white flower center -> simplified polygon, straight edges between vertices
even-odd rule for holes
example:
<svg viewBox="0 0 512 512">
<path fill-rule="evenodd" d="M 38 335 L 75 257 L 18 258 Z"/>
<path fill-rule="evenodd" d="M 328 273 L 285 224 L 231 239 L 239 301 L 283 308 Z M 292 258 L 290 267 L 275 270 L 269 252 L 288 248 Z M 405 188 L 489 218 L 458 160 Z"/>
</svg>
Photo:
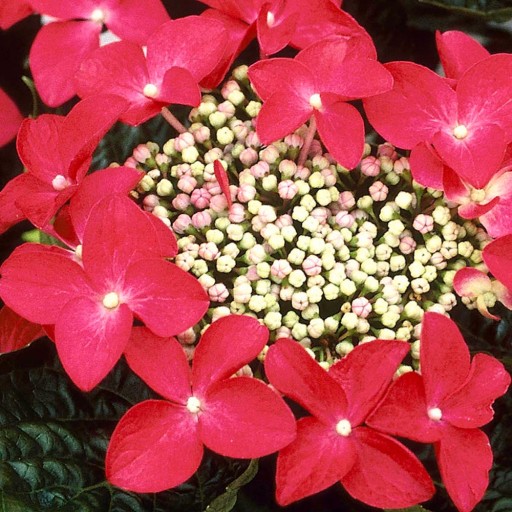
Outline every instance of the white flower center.
<svg viewBox="0 0 512 512">
<path fill-rule="evenodd" d="M 442 418 L 442 412 L 439 408 L 435 407 L 436 408 L 430 408 L 427 413 L 429 418 L 434 421 L 440 421 Z"/>
<path fill-rule="evenodd" d="M 186 407 L 189 412 L 193 414 L 197 414 L 200 410 L 201 408 L 201 403 L 199 399 L 193 396 L 191 396 L 187 401 Z"/>
<path fill-rule="evenodd" d="M 268 27 L 272 27 L 273 26 L 275 22 L 275 18 L 274 14 L 270 11 L 268 11 L 267 14 L 267 25 Z"/>
<path fill-rule="evenodd" d="M 149 83 L 144 86 L 143 93 L 146 97 L 151 98 L 155 98 L 158 94 L 158 89 L 156 85 Z"/>
<path fill-rule="evenodd" d="M 309 100 L 310 105 L 315 109 L 319 110 L 322 106 L 322 103 L 321 98 L 319 93 L 312 94 Z"/>
<path fill-rule="evenodd" d="M 102 23 L 104 22 L 105 18 L 105 13 L 101 8 L 98 8 L 94 9 L 90 16 L 90 19 L 95 22 Z"/>
<path fill-rule="evenodd" d="M 77 258 L 77 259 L 81 260 L 82 258 L 82 254 L 83 250 L 82 245 L 77 245 L 76 249 L 75 250 L 75 254 Z"/>
<path fill-rule="evenodd" d="M 52 183 L 53 188 L 57 191 L 61 191 L 68 187 L 71 183 L 62 175 L 56 175 L 54 179 L 53 178 Z"/>
<path fill-rule="evenodd" d="M 472 189 L 470 193 L 470 197 L 473 202 L 479 203 L 483 201 L 486 197 L 486 191 L 483 189 Z"/>
<path fill-rule="evenodd" d="M 103 298 L 102 303 L 105 308 L 109 309 L 113 309 L 117 307 L 119 305 L 120 301 L 118 294 L 115 292 L 108 292 Z"/>
<path fill-rule="evenodd" d="M 349 421 L 345 419 L 343 419 L 338 422 L 336 426 L 336 432 L 340 435 L 344 437 L 350 436 L 352 429 L 351 425 Z"/>
<path fill-rule="evenodd" d="M 457 125 L 453 130 L 453 136 L 458 139 L 461 140 L 467 137 L 468 133 L 468 128 L 464 125 Z"/>
</svg>

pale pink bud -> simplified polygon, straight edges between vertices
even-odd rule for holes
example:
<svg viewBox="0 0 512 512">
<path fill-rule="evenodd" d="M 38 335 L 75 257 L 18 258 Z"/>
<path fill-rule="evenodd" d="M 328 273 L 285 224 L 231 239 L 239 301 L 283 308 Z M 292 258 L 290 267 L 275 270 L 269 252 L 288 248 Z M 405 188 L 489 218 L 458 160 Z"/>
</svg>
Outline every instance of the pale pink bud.
<svg viewBox="0 0 512 512">
<path fill-rule="evenodd" d="M 249 132 L 246 137 L 245 139 L 245 143 L 247 147 L 257 147 L 261 146 L 261 143 L 258 136 L 256 132 Z"/>
<path fill-rule="evenodd" d="M 298 192 L 298 187 L 293 181 L 289 180 L 284 180 L 278 184 L 278 192 L 279 196 L 283 199 L 289 200 L 294 198 Z"/>
<path fill-rule="evenodd" d="M 250 171 L 252 175 L 256 178 L 262 178 L 268 175 L 270 171 L 269 164 L 266 162 L 261 161 L 250 167 Z"/>
<path fill-rule="evenodd" d="M 169 163 L 170 160 L 168 156 L 164 154 L 160 153 L 158 153 L 155 157 L 155 161 L 159 166 Z"/>
<path fill-rule="evenodd" d="M 210 196 L 218 195 L 222 193 L 222 190 L 219 184 L 216 179 L 215 179 L 211 181 L 207 181 L 204 185 L 204 188 L 212 195 Z M 205 178 L 206 180 L 206 176 L 205 174 Z"/>
<path fill-rule="evenodd" d="M 409 170 L 410 168 L 408 159 L 406 157 L 402 157 L 400 158 L 394 162 L 393 169 L 396 174 L 402 174 L 404 170 Z"/>
<path fill-rule="evenodd" d="M 336 214 L 335 220 L 338 225 L 343 228 L 349 228 L 354 224 L 355 220 L 354 216 L 343 209 Z"/>
<path fill-rule="evenodd" d="M 137 161 L 141 163 L 143 163 L 152 156 L 149 150 L 145 144 L 140 144 L 134 149 L 133 154 L 133 158 Z"/>
<path fill-rule="evenodd" d="M 159 205 L 159 199 L 157 195 L 151 194 L 144 197 L 143 201 L 144 209 L 147 211 L 152 211 L 154 207 Z"/>
<path fill-rule="evenodd" d="M 201 229 L 207 226 L 211 225 L 212 221 L 211 214 L 207 211 L 202 211 L 200 212 L 196 212 L 192 217 L 192 222 L 193 226 L 197 229 Z"/>
<path fill-rule="evenodd" d="M 218 302 L 223 303 L 229 296 L 229 292 L 226 287 L 223 283 L 217 283 L 208 289 L 208 293 L 209 297 L 212 302 Z"/>
<path fill-rule="evenodd" d="M 133 157 L 129 157 L 124 163 L 123 166 L 131 168 L 136 168 L 138 164 L 138 162 Z"/>
<path fill-rule="evenodd" d="M 253 377 L 253 372 L 250 366 L 249 365 L 245 365 L 239 370 L 235 373 L 233 377 Z"/>
<path fill-rule="evenodd" d="M 195 351 L 195 346 L 193 345 L 185 345 L 182 347 L 187 359 L 189 362 L 193 360 L 194 355 Z"/>
<path fill-rule="evenodd" d="M 264 223 L 274 222 L 277 218 L 275 208 L 269 205 L 262 205 L 259 210 L 258 215 L 257 215 L 261 220 Z"/>
<path fill-rule="evenodd" d="M 388 187 L 383 183 L 379 181 L 375 181 L 369 188 L 369 193 L 373 200 L 379 202 L 383 201 L 387 198 L 389 191 Z"/>
<path fill-rule="evenodd" d="M 420 214 L 415 217 L 413 224 L 413 228 L 423 234 L 426 234 L 434 229 L 434 221 L 432 216 L 424 214 Z"/>
<path fill-rule="evenodd" d="M 302 262 L 302 267 L 307 276 L 315 276 L 320 274 L 322 270 L 322 262 L 320 258 L 315 255 L 310 255 Z"/>
<path fill-rule="evenodd" d="M 303 138 L 296 134 L 289 134 L 291 135 L 287 135 L 284 139 L 284 141 L 289 147 L 294 148 L 298 148 L 302 147 L 303 143 Z"/>
<path fill-rule="evenodd" d="M 367 318 L 372 311 L 372 307 L 368 299 L 364 297 L 358 297 L 352 301 L 352 312 L 356 314 L 359 318 Z"/>
<path fill-rule="evenodd" d="M 207 208 L 209 206 L 211 195 L 206 189 L 202 188 L 193 190 L 191 196 L 190 195 L 191 202 L 196 208 L 201 209 Z"/>
<path fill-rule="evenodd" d="M 238 203 L 234 203 L 230 209 L 228 217 L 230 221 L 237 224 L 243 222 L 245 218 L 245 209 L 242 205 Z"/>
<path fill-rule="evenodd" d="M 174 143 L 175 151 L 179 152 L 183 151 L 185 148 L 193 146 L 195 143 L 194 135 L 189 132 L 185 132 L 180 134 L 175 138 Z"/>
<path fill-rule="evenodd" d="M 225 114 L 227 119 L 229 119 L 234 116 L 236 109 L 234 105 L 230 102 L 229 101 L 225 101 L 225 102 L 220 103 L 217 108 L 219 112 L 221 112 Z"/>
<path fill-rule="evenodd" d="M 327 208 L 323 207 L 317 207 L 311 211 L 310 215 L 314 218 L 322 225 L 326 224 L 328 216 L 329 216 L 329 211 Z"/>
<path fill-rule="evenodd" d="M 276 161 L 279 157 L 279 152 L 276 147 L 271 145 L 260 151 L 259 156 L 261 160 L 267 162 L 268 164 L 272 164 L 276 162 Z"/>
<path fill-rule="evenodd" d="M 378 150 L 377 153 L 379 157 L 384 156 L 389 158 L 394 161 L 398 158 L 398 156 L 395 150 L 394 146 L 387 142 L 378 146 Z"/>
<path fill-rule="evenodd" d="M 172 205 L 176 210 L 181 211 L 185 210 L 191 203 L 189 195 L 183 193 L 179 193 L 172 201 Z"/>
<path fill-rule="evenodd" d="M 342 209 L 347 210 L 349 210 L 355 206 L 355 199 L 353 193 L 349 191 L 343 191 L 340 195 L 338 201 L 338 203 Z"/>
<path fill-rule="evenodd" d="M 282 259 L 280 260 L 276 260 L 272 263 L 271 270 L 271 275 L 279 279 L 283 279 L 292 272 L 292 268 L 290 264 L 287 260 Z"/>
<path fill-rule="evenodd" d="M 354 271 L 359 270 L 360 266 L 359 262 L 357 260 L 351 259 L 346 262 L 345 267 L 345 274 L 346 274 L 348 278 Z"/>
<path fill-rule="evenodd" d="M 200 144 L 205 142 L 206 141 L 210 138 L 210 129 L 206 126 L 201 126 L 201 127 L 194 131 L 193 133 L 195 141 Z"/>
<path fill-rule="evenodd" d="M 258 274 L 256 265 L 251 265 L 248 269 L 248 271 L 245 277 L 250 281 L 256 281 L 261 279 L 259 275 Z"/>
<path fill-rule="evenodd" d="M 213 211 L 218 213 L 227 210 L 228 206 L 228 204 L 227 200 L 223 194 L 221 195 L 216 195 L 210 198 L 210 207 Z"/>
<path fill-rule="evenodd" d="M 282 229 L 284 227 L 293 225 L 293 220 L 290 214 L 283 214 L 276 219 L 275 224 L 278 228 Z"/>
<path fill-rule="evenodd" d="M 327 187 L 331 187 L 335 185 L 337 181 L 336 175 L 333 172 L 330 168 L 326 168 L 321 171 L 322 176 L 324 177 L 325 185 Z"/>
<path fill-rule="evenodd" d="M 241 142 L 244 142 L 249 132 L 249 129 L 247 125 L 243 122 L 239 120 L 236 121 L 231 123 L 230 124 L 230 128 L 233 132 L 234 133 L 237 140 Z"/>
<path fill-rule="evenodd" d="M 241 163 L 248 167 L 249 167 L 258 161 L 258 153 L 252 148 L 251 147 L 244 149 L 240 154 L 239 159 Z"/>
<path fill-rule="evenodd" d="M 371 177 L 377 176 L 381 171 L 379 162 L 377 158 L 373 156 L 369 156 L 364 158 L 361 162 L 361 172 L 365 175 Z"/>
<path fill-rule="evenodd" d="M 202 243 L 199 247 L 198 254 L 201 258 L 207 261 L 213 261 L 220 256 L 220 252 L 216 244 L 212 242 Z"/>
<path fill-rule="evenodd" d="M 250 201 L 255 198 L 257 192 L 255 187 L 251 185 L 247 184 L 241 184 L 238 190 L 237 197 L 237 199 L 242 203 L 246 203 Z"/>
<path fill-rule="evenodd" d="M 399 247 L 399 250 L 404 254 L 411 254 L 415 249 L 417 244 L 416 243 L 414 239 L 410 236 L 406 236 L 400 239 Z"/>
<path fill-rule="evenodd" d="M 321 144 L 319 140 L 315 139 L 314 139 L 311 144 L 308 154 L 309 157 L 311 158 L 315 156 L 319 156 L 323 155 L 323 149 Z"/>
<path fill-rule="evenodd" d="M 197 180 L 191 176 L 186 175 L 188 176 L 182 176 L 179 180 L 177 184 L 177 187 L 182 191 L 190 195 L 197 185 Z"/>
<path fill-rule="evenodd" d="M 224 99 L 227 99 L 231 92 L 240 90 L 240 85 L 234 80 L 228 80 L 223 86 L 221 90 L 221 93 Z"/>
<path fill-rule="evenodd" d="M 179 234 L 183 234 L 187 228 L 191 225 L 192 221 L 191 217 L 189 215 L 185 214 L 180 214 L 173 223 L 172 225 L 175 232 Z"/>
<path fill-rule="evenodd" d="M 182 163 L 177 166 L 176 171 L 177 177 L 180 178 L 184 176 L 192 176 L 192 171 L 189 163 Z"/>
<path fill-rule="evenodd" d="M 194 343 L 196 339 L 196 335 L 193 329 L 194 328 L 190 328 L 185 331 L 181 333 L 176 336 L 179 342 L 183 344 L 190 345 Z"/>
<path fill-rule="evenodd" d="M 307 167 L 301 166 L 303 167 L 297 167 L 294 176 L 296 179 L 307 180 L 311 174 L 311 172 Z"/>
</svg>

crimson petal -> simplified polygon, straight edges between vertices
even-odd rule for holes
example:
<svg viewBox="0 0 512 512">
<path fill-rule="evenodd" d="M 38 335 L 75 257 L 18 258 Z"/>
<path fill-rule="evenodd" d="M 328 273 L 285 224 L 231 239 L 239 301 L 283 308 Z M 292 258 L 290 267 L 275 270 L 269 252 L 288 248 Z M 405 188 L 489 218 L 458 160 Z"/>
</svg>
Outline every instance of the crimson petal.
<svg viewBox="0 0 512 512">
<path fill-rule="evenodd" d="M 23 118 L 15 103 L 12 100 L 1 88 L 0 91 L 0 147 L 6 144 L 15 137 L 22 122 Z"/>
<path fill-rule="evenodd" d="M 108 482 L 124 489 L 139 492 L 159 492 L 176 486 L 184 482 L 193 475 L 199 466 L 203 455 L 203 447 L 198 436 L 196 419 L 184 407 L 158 400 L 149 400 L 138 404 L 130 409 L 121 419 L 113 433 L 107 452 L 105 465 Z"/>
<path fill-rule="evenodd" d="M 44 336 L 44 332 L 40 325 L 30 322 L 22 317 L 6 306 L 0 308 L 0 354 L 15 351 L 25 347 L 40 337 Z"/>
<path fill-rule="evenodd" d="M 512 290 L 512 274 L 510 270 L 512 262 L 512 235 L 505 235 L 493 241 L 484 248 L 483 257 L 485 263 L 493 275 L 510 290 Z"/>
</svg>

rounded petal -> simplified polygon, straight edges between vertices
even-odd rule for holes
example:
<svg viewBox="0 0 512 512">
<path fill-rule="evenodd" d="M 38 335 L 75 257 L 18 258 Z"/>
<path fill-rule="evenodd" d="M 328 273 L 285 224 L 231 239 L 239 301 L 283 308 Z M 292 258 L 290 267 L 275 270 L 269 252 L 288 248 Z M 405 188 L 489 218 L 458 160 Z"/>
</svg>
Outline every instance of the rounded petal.
<svg viewBox="0 0 512 512">
<path fill-rule="evenodd" d="M 85 297 L 79 297 L 68 302 L 61 310 L 55 326 L 55 338 L 58 354 L 64 368 L 71 379 L 81 390 L 88 391 L 97 385 L 108 373 L 119 359 L 128 341 L 132 327 L 133 317 L 128 307 L 124 303 L 112 310 L 105 308 L 100 301 Z"/>
<path fill-rule="evenodd" d="M 296 30 L 299 17 L 299 12 L 286 12 L 285 8 L 285 4 L 294 0 L 282 0 L 272 4 L 264 4 L 259 12 L 256 24 L 258 40 L 262 52 L 266 55 L 271 55 L 278 52 L 287 46 L 292 38 Z M 269 26 L 267 18 L 270 11 L 275 20 L 273 25 Z"/>
<path fill-rule="evenodd" d="M 446 77 L 458 80 L 464 72 L 474 64 L 486 58 L 491 54 L 477 41 L 463 32 L 454 30 L 452 31 L 447 31 L 443 33 L 436 31 L 436 42 L 439 55 Z"/>
<path fill-rule="evenodd" d="M 380 135 L 393 144 L 405 149 L 410 149 L 419 143 L 427 141 L 442 127 L 456 120 L 456 97 L 455 93 L 443 78 L 427 68 L 411 62 L 393 62 L 385 65 L 388 71 L 393 75 L 394 85 L 392 90 L 381 95 L 369 97 L 364 100 L 364 107 L 370 122 Z"/>
<path fill-rule="evenodd" d="M 263 349 L 268 340 L 269 334 L 268 329 L 254 318 L 243 315 L 231 315 L 221 318 L 212 323 L 203 333 L 194 353 L 193 374 L 193 384 L 195 392 L 204 393 L 209 385 L 213 383 L 229 377 L 256 357 Z"/>
<path fill-rule="evenodd" d="M 204 398 L 204 412 L 199 415 L 199 430 L 201 439 L 207 447 L 224 456 L 235 458 L 255 458 L 264 456 L 277 451 L 290 443 L 295 437 L 296 430 L 295 419 L 289 408 L 276 392 L 259 380 L 247 377 L 236 377 L 211 384 Z"/>
<path fill-rule="evenodd" d="M 466 383 L 454 393 L 443 401 L 443 417 L 452 425 L 463 428 L 478 428 L 490 422 L 495 414 L 491 406 L 495 400 L 506 393 L 511 381 L 511 377 L 499 360 L 486 354 L 478 353 L 473 358 L 469 375 Z"/>
<path fill-rule="evenodd" d="M 96 0 L 82 0 L 79 2 L 63 2 L 60 0 L 30 0 L 31 3 L 35 11 L 44 13 L 57 18 L 65 20 L 76 18 L 80 18 L 85 19 L 89 18 L 93 10 L 97 7 L 98 3 Z"/>
<path fill-rule="evenodd" d="M 512 235 L 506 235 L 495 240 L 485 247 L 483 253 L 483 258 L 485 263 L 494 277 L 498 279 L 503 285 L 510 290 L 512 290 L 512 274 L 510 270 L 512 262 Z"/>
<path fill-rule="evenodd" d="M 93 50 L 99 46 L 99 38 L 102 26 L 92 21 L 62 21 L 51 23 L 42 27 L 36 36 L 31 48 L 29 57 L 30 65 L 38 93 L 46 104 L 52 107 L 57 107 L 73 97 L 76 93 L 73 78 L 81 63 Z"/>
<path fill-rule="evenodd" d="M 455 322 L 442 314 L 428 312 L 423 316 L 421 338 L 420 361 L 425 388 L 426 399 L 428 407 L 438 407 L 444 399 L 460 387 L 467 379 L 470 367 L 470 357 L 469 350 Z"/>
<path fill-rule="evenodd" d="M 7 94 L 0 88 L 0 147 L 11 141 L 16 135 L 23 119 L 23 118 L 17 106 Z"/>
<path fill-rule="evenodd" d="M 0 294 L 3 301 L 12 309 L 25 318 L 34 323 L 41 324 L 55 324 L 64 305 L 73 298 L 90 292 L 90 288 L 83 271 L 80 265 L 70 259 L 68 255 L 58 253 L 50 248 L 37 244 L 24 244 L 13 252 L 1 267 Z"/>
<path fill-rule="evenodd" d="M 353 441 L 355 445 L 356 460 L 351 470 L 340 481 L 351 496 L 365 503 L 375 507 L 391 509 L 408 507 L 430 499 L 435 491 L 432 481 L 425 469 L 413 453 L 393 438 L 387 436 L 365 427 L 359 427 L 353 431 Z"/>
<path fill-rule="evenodd" d="M 192 394 L 191 387 L 191 374 L 188 362 L 182 346 L 173 337 L 162 338 L 155 335 L 145 327 L 133 327 L 128 345 L 125 349 L 124 354 L 131 369 L 154 390 L 161 395 L 171 401 L 184 404 Z"/>
<path fill-rule="evenodd" d="M 157 99 L 162 102 L 167 103 L 195 106 L 199 105 L 201 101 L 201 95 L 199 86 L 196 80 L 189 70 L 177 67 L 172 67 L 166 71 L 162 85 L 162 89 Z"/>
<path fill-rule="evenodd" d="M 11 227 L 26 218 L 25 214 L 22 211 L 16 204 L 17 200 L 26 193 L 26 190 L 24 184 L 26 180 L 26 172 L 10 180 L 0 192 L 0 235 Z"/>
<path fill-rule="evenodd" d="M 440 442 L 436 444 L 436 457 L 443 482 L 451 498 L 460 512 L 470 512 L 482 498 L 487 488 L 489 481 L 488 473 L 492 466 L 493 455 L 487 436 L 478 429 L 460 429 L 453 426 Z"/>
<path fill-rule="evenodd" d="M 145 324 L 154 333 L 159 336 L 174 336 L 195 325 L 207 311 L 209 303 L 208 296 L 196 278 L 173 264 L 159 259 L 151 259 L 147 258 L 130 265 L 126 271 L 123 293 L 127 296 L 126 300 L 132 310 Z"/>
<path fill-rule="evenodd" d="M 504 198 L 499 196 L 499 201 L 488 211 L 482 215 L 481 215 L 479 219 L 489 235 L 494 238 L 502 237 L 507 235 L 512 234 L 512 200 L 508 197 Z"/>
<path fill-rule="evenodd" d="M 328 93 L 321 95 L 323 106 L 322 110 L 315 110 L 315 117 L 317 124 L 319 134 L 323 143 L 333 158 L 346 168 L 351 169 L 355 167 L 359 162 L 363 154 L 364 146 L 364 123 L 362 118 L 356 108 L 342 101 L 335 95 Z"/>
<path fill-rule="evenodd" d="M 184 407 L 157 400 L 149 400 L 138 404 L 130 409 L 121 419 L 113 433 L 107 452 L 105 466 L 107 479 L 112 484 L 127 490 L 141 493 L 158 492 L 174 487 L 184 482 L 193 475 L 200 465 L 203 453 L 203 448 L 198 436 L 196 419 Z"/>
<path fill-rule="evenodd" d="M 419 442 L 430 443 L 439 440 L 442 433 L 441 425 L 431 420 L 427 414 L 428 409 L 422 377 L 417 372 L 410 372 L 401 376 L 394 382 L 383 400 L 366 419 L 366 424 L 375 429 L 391 435 L 403 437 Z"/>
<path fill-rule="evenodd" d="M 0 5 L 0 29 L 5 30 L 9 29 L 13 25 L 33 12 L 32 1 L 30 3 L 26 0 L 12 0 L 4 2 Z"/>
<path fill-rule="evenodd" d="M 282 507 L 306 497 L 317 493 L 329 487 L 338 481 L 350 471 L 356 459 L 354 445 L 348 437 L 340 436 L 333 427 L 329 427 L 312 417 L 301 418 L 297 423 L 297 437 L 293 442 L 279 452 L 277 461 L 276 480 L 276 500 Z"/>
<path fill-rule="evenodd" d="M 27 346 L 38 338 L 44 336 L 44 332 L 40 325 L 30 322 L 22 317 L 6 306 L 3 306 L 0 310 L 0 354 L 6 353 L 18 350 Z"/>
<path fill-rule="evenodd" d="M 478 269 L 472 268 L 462 268 L 457 271 L 454 278 L 453 283 L 454 288 L 457 294 L 462 297 L 475 297 L 490 291 L 492 291 L 491 281 L 488 275 Z"/>
<path fill-rule="evenodd" d="M 437 190 L 443 190 L 443 175 L 445 167 L 442 161 L 434 150 L 430 144 L 420 143 L 412 148 L 409 160 L 411 172 L 415 181 L 424 186 L 433 188 Z"/>
<path fill-rule="evenodd" d="M 361 424 L 382 398 L 392 381 L 394 375 L 400 363 L 409 351 L 409 346 L 407 342 L 392 340 L 374 340 L 373 342 L 359 345 L 349 354 L 330 368 L 329 375 L 335 379 L 345 391 L 348 403 L 348 418 L 352 424 Z"/>
<path fill-rule="evenodd" d="M 339 385 L 305 350 L 299 343 L 290 339 L 278 339 L 270 348 L 265 358 L 265 372 L 271 384 L 284 394 L 301 405 L 325 424 L 335 426 L 341 419 L 346 419 L 347 413 L 347 399 L 344 391 Z"/>
</svg>

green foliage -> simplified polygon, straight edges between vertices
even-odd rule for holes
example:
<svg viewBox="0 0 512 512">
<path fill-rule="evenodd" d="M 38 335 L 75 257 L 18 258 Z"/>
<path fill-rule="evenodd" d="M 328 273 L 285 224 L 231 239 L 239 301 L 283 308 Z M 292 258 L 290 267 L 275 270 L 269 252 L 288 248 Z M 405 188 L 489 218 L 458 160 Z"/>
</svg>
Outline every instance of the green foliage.
<svg viewBox="0 0 512 512">
<path fill-rule="evenodd" d="M 189 481 L 174 490 L 150 495 L 133 494 L 111 486 L 105 481 L 103 465 L 108 440 L 118 420 L 130 406 L 137 402 L 155 396 L 122 362 L 93 392 L 85 394 L 76 389 L 55 359 L 53 346 L 47 342 L 43 358 L 44 365 L 38 367 L 36 358 L 42 354 L 39 343 L 17 354 L 3 356 L 0 368 L 0 477 L 0 512 L 38 512 L 46 510 L 54 512 L 92 512 L 105 511 L 128 512 L 179 512 L 183 511 L 202 512 L 213 499 L 223 493 L 231 481 L 228 493 L 233 500 L 238 489 L 254 474 L 255 466 L 251 464 L 249 472 L 233 482 L 234 478 L 248 468 L 248 462 L 229 460 L 208 452 L 199 470 Z M 227 512 L 230 508 L 218 506 L 214 511 Z"/>
<path fill-rule="evenodd" d="M 505 21 L 512 18 L 512 2 L 505 0 L 417 0 L 421 3 L 429 4 L 447 9 L 454 12 L 465 15 L 471 15 L 495 21 Z"/>
</svg>

